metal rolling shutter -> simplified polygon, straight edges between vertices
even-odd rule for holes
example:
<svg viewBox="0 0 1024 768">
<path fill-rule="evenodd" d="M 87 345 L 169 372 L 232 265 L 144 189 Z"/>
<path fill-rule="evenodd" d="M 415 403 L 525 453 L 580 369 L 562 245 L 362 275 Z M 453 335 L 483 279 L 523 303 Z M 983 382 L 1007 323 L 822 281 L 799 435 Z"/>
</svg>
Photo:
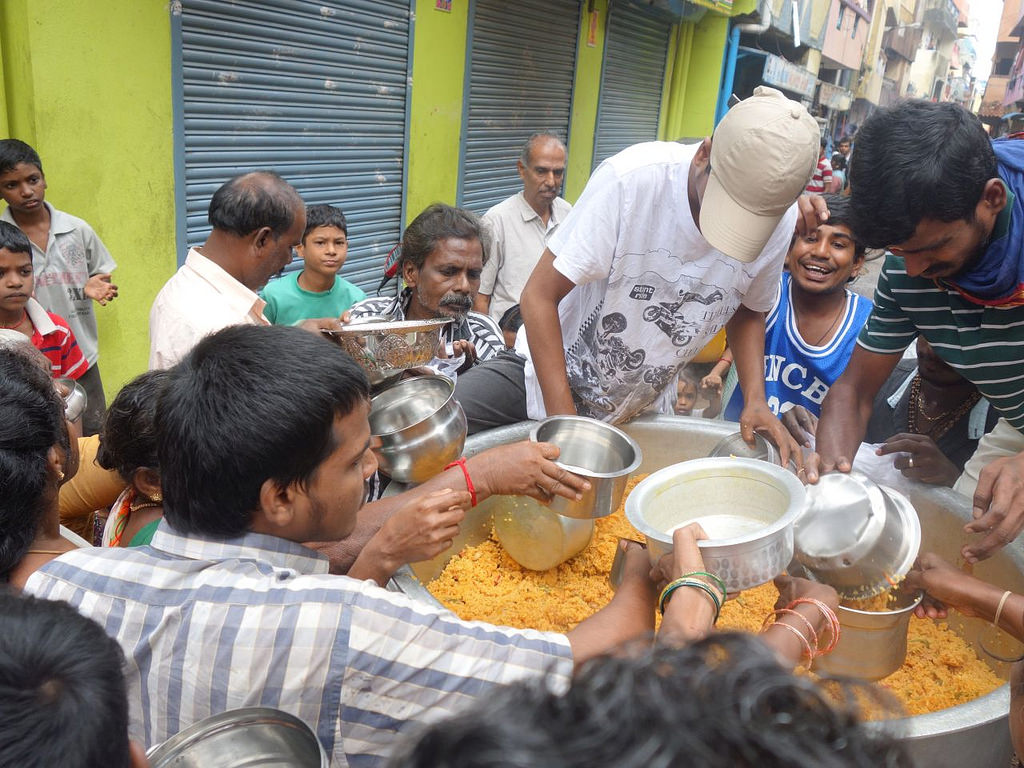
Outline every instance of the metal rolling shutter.
<svg viewBox="0 0 1024 768">
<path fill-rule="evenodd" d="M 184 207 L 185 220 L 178 233 L 190 244 L 202 243 L 208 233 L 207 210 L 213 191 L 232 175 L 252 169 L 273 169 L 296 187 L 307 203 L 331 203 L 343 209 L 348 222 L 351 248 L 342 275 L 369 291 L 378 285 L 386 252 L 398 241 L 402 227 L 403 183 L 410 56 L 410 0 L 192 0 L 183 0 L 181 14 L 181 93 L 179 152 L 184 168 L 178 172 L 179 217 Z"/>
<path fill-rule="evenodd" d="M 575 0 L 522 0 L 513 4 L 500 0 L 476 0 L 471 7 L 471 47 L 469 69 L 469 95 L 464 122 L 460 170 L 459 204 L 480 213 L 520 190 L 523 186 L 515 167 L 520 147 L 532 132 L 550 130 L 567 139 L 571 106 L 581 4 Z"/>
<path fill-rule="evenodd" d="M 594 167 L 606 158 L 635 143 L 656 140 L 672 21 L 623 0 L 612 0 L 605 46 L 595 137 Z"/>
</svg>

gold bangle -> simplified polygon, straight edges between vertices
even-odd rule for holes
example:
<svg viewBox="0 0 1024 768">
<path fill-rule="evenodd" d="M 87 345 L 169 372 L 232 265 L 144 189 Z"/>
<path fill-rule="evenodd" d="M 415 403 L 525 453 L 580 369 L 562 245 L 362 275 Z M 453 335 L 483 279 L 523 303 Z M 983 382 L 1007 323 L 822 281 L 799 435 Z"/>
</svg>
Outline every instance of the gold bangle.
<svg viewBox="0 0 1024 768">
<path fill-rule="evenodd" d="M 1009 589 L 1002 594 L 1002 595 L 999 601 L 992 624 L 998 628 L 1002 612 L 1008 598 L 1012 593 Z"/>
</svg>

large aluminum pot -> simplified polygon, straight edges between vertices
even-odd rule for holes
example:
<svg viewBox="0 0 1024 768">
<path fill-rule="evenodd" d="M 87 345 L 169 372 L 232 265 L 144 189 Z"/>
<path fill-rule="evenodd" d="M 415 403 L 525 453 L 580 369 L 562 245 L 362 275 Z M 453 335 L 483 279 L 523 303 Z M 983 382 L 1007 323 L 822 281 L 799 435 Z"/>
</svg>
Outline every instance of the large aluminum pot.
<svg viewBox="0 0 1024 768">
<path fill-rule="evenodd" d="M 580 499 L 571 501 L 556 495 L 550 502 L 550 510 L 567 517 L 584 519 L 599 518 L 612 514 L 621 502 L 628 478 L 642 462 L 642 453 L 635 441 L 620 429 L 592 418 L 562 415 L 548 418 L 536 425 L 531 432 L 531 439 L 537 442 L 549 442 L 559 447 L 560 453 L 556 463 L 565 469 L 587 479 L 591 486 Z"/>
<path fill-rule="evenodd" d="M 467 423 L 462 407 L 454 398 L 454 382 L 445 376 L 429 375 L 404 379 L 392 385 L 372 398 L 369 422 L 373 439 L 371 444 L 380 464 L 381 470 L 395 480 L 406 483 L 422 483 L 439 473 L 447 464 L 461 456 L 467 432 Z"/>
<path fill-rule="evenodd" d="M 690 460 L 661 469 L 640 482 L 627 499 L 625 511 L 630 523 L 645 536 L 652 564 L 672 550 L 672 531 L 690 522 L 700 522 L 710 538 L 699 543 L 705 566 L 724 580 L 727 591 L 732 593 L 763 584 L 784 571 L 793 557 L 793 527 L 804 507 L 805 490 L 798 479 L 786 469 L 760 460 L 728 457 Z"/>
<path fill-rule="evenodd" d="M 887 722 L 882 726 L 903 738 L 916 766 L 920 768 L 959 768 L 1008 765 L 1012 753 L 1007 722 L 1009 707 L 1009 687 L 1005 685 L 987 696 L 940 712 Z M 640 446 L 645 457 L 637 472 L 650 473 L 677 462 L 708 456 L 715 444 L 738 429 L 735 423 L 671 416 L 645 416 L 622 427 Z M 910 489 L 901 489 L 917 510 L 922 530 L 922 552 L 933 551 L 955 563 L 964 540 L 962 526 L 972 518 L 970 501 L 949 490 L 914 483 Z M 422 584 L 436 577 L 450 558 L 464 547 L 481 543 L 490 535 L 491 525 L 489 499 L 469 511 L 453 546 L 437 558 L 399 570 L 392 587 L 435 605 L 439 605 Z M 974 566 L 976 576 L 1024 594 L 1024 548 L 1014 543 L 993 557 Z M 472 455 L 493 446 L 528 439 L 534 422 L 522 422 L 468 437 L 464 453 Z M 992 632 L 987 622 L 951 613 L 948 624 L 976 646 L 981 631 Z M 1008 666 L 991 660 L 982 651 L 978 653 L 1004 678 L 1008 676 Z M 397 493 L 402 487 L 392 484 L 387 493 Z M 1005 648 L 1006 656 L 1013 653 L 1012 647 Z"/>
<path fill-rule="evenodd" d="M 147 755 L 151 768 L 248 768 L 252 766 L 287 768 L 328 768 L 329 760 L 312 729 L 301 720 L 286 712 L 272 708 L 253 707 L 230 710 L 210 717 L 193 724 L 161 744 L 150 749 Z"/>
</svg>

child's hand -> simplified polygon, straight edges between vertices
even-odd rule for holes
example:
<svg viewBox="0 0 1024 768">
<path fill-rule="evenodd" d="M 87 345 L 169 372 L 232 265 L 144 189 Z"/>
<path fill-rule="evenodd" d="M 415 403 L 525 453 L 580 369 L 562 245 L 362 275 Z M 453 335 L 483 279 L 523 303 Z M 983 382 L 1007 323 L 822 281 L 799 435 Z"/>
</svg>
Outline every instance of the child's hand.
<svg viewBox="0 0 1024 768">
<path fill-rule="evenodd" d="M 721 397 L 723 390 L 723 380 L 718 374 L 710 373 L 701 379 L 699 386 L 702 394 L 707 397 L 711 394 Z"/>
<path fill-rule="evenodd" d="M 118 287 L 111 282 L 111 273 L 100 273 L 90 277 L 85 286 L 84 291 L 86 296 L 98 302 L 101 306 L 105 306 L 107 302 L 111 301 L 118 296 Z"/>
</svg>

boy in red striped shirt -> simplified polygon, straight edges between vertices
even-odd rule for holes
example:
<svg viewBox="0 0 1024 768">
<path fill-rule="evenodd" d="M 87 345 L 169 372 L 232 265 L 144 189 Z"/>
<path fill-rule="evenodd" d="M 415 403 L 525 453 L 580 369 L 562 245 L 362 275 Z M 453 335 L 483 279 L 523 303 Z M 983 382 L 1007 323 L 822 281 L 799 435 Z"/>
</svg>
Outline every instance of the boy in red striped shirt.
<svg viewBox="0 0 1024 768">
<path fill-rule="evenodd" d="M 805 193 L 821 195 L 831 191 L 833 177 L 831 164 L 825 155 L 826 140 L 823 136 L 820 141 L 820 146 L 818 162 L 815 170 L 810 181 L 805 188 Z"/>
<path fill-rule="evenodd" d="M 66 321 L 58 315 L 48 312 L 32 296 L 34 285 L 31 245 L 26 235 L 16 226 L 0 220 L 0 328 L 15 330 L 29 337 L 33 344 L 49 359 L 53 377 L 77 379 L 87 371 L 88 365 Z"/>
</svg>

